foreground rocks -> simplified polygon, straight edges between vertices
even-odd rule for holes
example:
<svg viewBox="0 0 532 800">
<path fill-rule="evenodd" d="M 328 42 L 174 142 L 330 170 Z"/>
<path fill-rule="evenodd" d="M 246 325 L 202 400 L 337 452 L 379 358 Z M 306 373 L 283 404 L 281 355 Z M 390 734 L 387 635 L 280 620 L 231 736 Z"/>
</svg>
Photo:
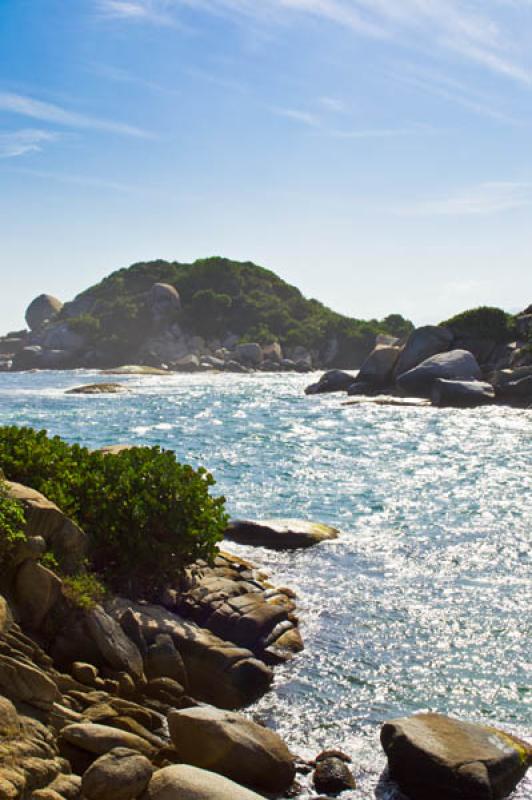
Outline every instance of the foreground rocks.
<svg viewBox="0 0 532 800">
<path fill-rule="evenodd" d="M 225 532 L 225 538 L 232 541 L 253 546 L 260 546 L 277 550 L 304 549 L 320 543 L 338 538 L 339 533 L 337 529 L 324 524 L 310 522 L 303 520 L 281 518 L 257 521 L 243 520 L 231 520 Z"/>
<path fill-rule="evenodd" d="M 178 752 L 186 763 L 216 772 L 240 783 L 266 792 L 283 792 L 291 786 L 295 776 L 294 758 L 281 738 L 275 733 L 237 714 L 213 708 L 194 708 L 169 713 L 168 721 L 171 738 Z"/>
<path fill-rule="evenodd" d="M 186 765 L 174 765 L 160 770 L 155 773 L 142 800 L 262 800 L 262 796 L 243 787 L 226 778 L 211 772 Z"/>
<path fill-rule="evenodd" d="M 411 800 L 496 800 L 508 796 L 525 774 L 532 761 L 532 751 L 530 747 L 518 739 L 502 731 L 486 726 L 463 722 L 438 714 L 430 713 L 391 721 L 382 726 L 381 742 L 388 759 L 390 775 Z"/>
</svg>

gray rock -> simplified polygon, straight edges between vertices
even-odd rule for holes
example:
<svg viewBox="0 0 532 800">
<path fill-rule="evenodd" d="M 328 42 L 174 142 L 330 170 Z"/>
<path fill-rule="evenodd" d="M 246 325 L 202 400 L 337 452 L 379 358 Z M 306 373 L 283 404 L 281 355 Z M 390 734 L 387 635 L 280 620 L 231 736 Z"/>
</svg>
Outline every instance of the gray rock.
<svg viewBox="0 0 532 800">
<path fill-rule="evenodd" d="M 316 791 L 332 796 L 336 796 L 344 791 L 352 790 L 356 788 L 356 783 L 351 771 L 343 754 L 332 751 L 322 753 L 316 760 L 316 765 L 313 777 L 313 781 Z"/>
<path fill-rule="evenodd" d="M 449 329 L 438 326 L 425 326 L 416 329 L 409 336 L 406 342 L 404 350 L 399 359 L 396 366 L 396 375 L 400 375 L 412 369 L 430 357 L 449 350 L 453 342 L 453 334 Z"/>
<path fill-rule="evenodd" d="M 171 738 L 182 759 L 189 764 L 221 774 L 239 783 L 267 792 L 283 792 L 291 786 L 295 776 L 294 759 L 283 740 L 274 732 L 238 714 L 214 708 L 203 707 L 170 712 L 168 721 Z"/>
<path fill-rule="evenodd" d="M 506 383 L 498 389 L 498 395 L 506 399 L 521 401 L 522 400 L 532 400 L 532 375 L 528 375 L 517 380 Z"/>
<path fill-rule="evenodd" d="M 278 342 L 274 342 L 263 347 L 263 355 L 266 360 L 272 361 L 277 363 L 281 362 L 283 358 L 283 354 L 281 346 Z"/>
<path fill-rule="evenodd" d="M 212 369 L 223 370 L 225 367 L 225 360 L 221 359 L 214 356 L 202 356 L 202 363 Z"/>
<path fill-rule="evenodd" d="M 181 764 L 166 767 L 157 771 L 153 776 L 142 800 L 263 800 L 263 797 L 250 790 L 245 788 L 218 774 L 191 766 Z"/>
<path fill-rule="evenodd" d="M 0 339 L 0 355 L 5 356 L 12 356 L 18 354 L 22 350 L 26 343 L 26 339 L 18 338 L 14 338 L 4 337 Z"/>
<path fill-rule="evenodd" d="M 267 519 L 258 521 L 242 520 L 231 520 L 225 532 L 226 539 L 253 546 L 260 546 L 278 550 L 307 548 L 324 541 L 336 539 L 339 533 L 336 529 L 323 524 L 294 519 Z"/>
<path fill-rule="evenodd" d="M 466 407 L 473 407 L 491 402 L 495 397 L 495 391 L 492 385 L 489 383 L 478 381 L 458 381 L 439 378 L 433 382 L 431 398 L 434 405 L 441 406 Z"/>
<path fill-rule="evenodd" d="M 43 352 L 41 345 L 31 345 L 24 348 L 14 356 L 12 363 L 12 368 L 15 370 L 26 370 L 39 368 Z"/>
<path fill-rule="evenodd" d="M 83 775 L 81 787 L 83 795 L 88 800 L 133 800 L 141 795 L 148 785 L 154 770 L 149 760 L 144 756 L 132 750 L 125 748 L 115 748 L 96 760 Z"/>
<path fill-rule="evenodd" d="M 189 353 L 171 364 L 171 368 L 176 371 L 183 372 L 194 372 L 198 370 L 200 366 L 200 362 L 198 356 L 192 353 Z"/>
<path fill-rule="evenodd" d="M 154 283 L 150 291 L 148 301 L 152 318 L 157 323 L 173 319 L 180 310 L 181 306 L 181 302 L 179 294 L 173 286 L 163 283 Z"/>
<path fill-rule="evenodd" d="M 51 320 L 60 312 L 63 306 L 62 302 L 53 296 L 45 294 L 41 294 L 32 301 L 26 310 L 25 317 L 28 327 L 32 330 L 37 330 L 43 326 L 46 321 Z"/>
<path fill-rule="evenodd" d="M 51 350 L 45 349 L 43 351 L 41 360 L 39 366 L 43 369 L 67 369 L 74 365 L 73 355 L 72 352 L 65 350 Z"/>
<path fill-rule="evenodd" d="M 39 342 L 45 350 L 62 351 L 66 351 L 70 353 L 77 353 L 86 345 L 86 338 L 75 331 L 71 330 L 67 322 L 46 330 Z"/>
<path fill-rule="evenodd" d="M 395 368 L 402 351 L 399 347 L 382 344 L 378 344 L 363 363 L 356 379 L 356 383 L 360 382 L 368 384 L 376 388 L 380 388 L 389 385 L 392 381 Z"/>
<path fill-rule="evenodd" d="M 381 731 L 381 742 L 388 759 L 390 775 L 411 800 L 500 800 L 512 791 L 524 775 L 532 760 L 532 751 L 529 746 L 511 735 L 491 727 L 463 722 L 439 714 L 428 713 L 410 717 L 393 720 L 385 724 Z"/>
<path fill-rule="evenodd" d="M 86 620 L 87 628 L 104 661 L 114 670 L 128 672 L 136 681 L 144 677 L 142 657 L 138 649 L 130 639 L 126 636 L 118 622 L 105 612 L 99 605 L 87 613 Z"/>
<path fill-rule="evenodd" d="M 234 360 L 231 359 L 225 362 L 225 371 L 246 374 L 250 372 L 250 368 L 247 367 Z"/>
<path fill-rule="evenodd" d="M 127 387 L 123 384 L 102 382 L 102 383 L 82 385 L 65 391 L 66 394 L 96 395 L 107 394 L 116 394 L 127 393 L 128 391 Z"/>
<path fill-rule="evenodd" d="M 404 394 L 425 397 L 430 397 L 434 381 L 439 378 L 443 378 L 451 380 L 463 380 L 468 381 L 481 379 L 481 370 L 475 358 L 470 352 L 462 350 L 453 350 L 448 352 L 442 353 L 427 359 L 409 371 L 399 375 L 396 382 L 398 387 Z"/>
<path fill-rule="evenodd" d="M 256 343 L 243 343 L 237 345 L 234 351 L 235 360 L 236 360 L 243 364 L 253 366 L 258 366 L 263 360 L 263 352 L 261 346 Z"/>
<path fill-rule="evenodd" d="M 164 677 L 171 678 L 185 688 L 188 683 L 185 666 L 182 658 L 175 646 L 172 637 L 167 634 L 160 634 L 156 638 L 154 643 L 148 647 L 144 661 L 146 677 L 149 679 L 154 679 Z"/>
<path fill-rule="evenodd" d="M 308 367 L 312 367 L 313 361 L 312 354 L 305 348 L 301 346 L 296 346 L 291 352 L 291 356 L 292 360 L 298 364 L 303 364 Z"/>
<path fill-rule="evenodd" d="M 356 376 L 337 369 L 325 372 L 317 382 L 306 387 L 305 394 L 310 395 L 343 391 L 347 391 L 350 386 L 355 382 Z"/>
</svg>

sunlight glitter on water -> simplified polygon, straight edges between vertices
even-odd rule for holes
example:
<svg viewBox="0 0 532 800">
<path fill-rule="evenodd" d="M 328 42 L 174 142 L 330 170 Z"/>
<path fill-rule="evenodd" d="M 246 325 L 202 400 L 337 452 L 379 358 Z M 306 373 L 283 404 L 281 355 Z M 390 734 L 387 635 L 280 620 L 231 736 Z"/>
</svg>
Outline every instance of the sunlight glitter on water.
<svg viewBox="0 0 532 800">
<path fill-rule="evenodd" d="M 377 737 L 383 719 L 429 709 L 499 725 L 524 736 L 530 736 L 530 553 L 532 468 L 529 412 L 498 408 L 467 411 L 341 405 L 342 395 L 307 398 L 302 391 L 310 376 L 183 375 L 116 378 L 132 390 L 129 394 L 91 397 L 63 395 L 63 389 L 100 379 L 95 373 L 0 374 L 0 423 L 30 424 L 92 447 L 113 443 L 157 444 L 175 449 L 179 459 L 211 468 L 234 516 L 292 516 L 324 521 L 343 530 L 340 539 L 306 552 L 283 554 L 231 545 L 231 549 L 248 557 L 271 572 L 276 583 L 295 587 L 307 650 L 277 672 L 275 688 L 250 711 L 280 729 L 296 752 L 313 757 L 322 747 L 339 747 L 353 756 L 359 787 L 352 797 L 372 797 L 377 785 L 380 800 L 393 794 L 379 779 L 384 763 Z M 532 781 L 524 780 L 514 796 L 520 800 L 532 796 Z"/>
</svg>

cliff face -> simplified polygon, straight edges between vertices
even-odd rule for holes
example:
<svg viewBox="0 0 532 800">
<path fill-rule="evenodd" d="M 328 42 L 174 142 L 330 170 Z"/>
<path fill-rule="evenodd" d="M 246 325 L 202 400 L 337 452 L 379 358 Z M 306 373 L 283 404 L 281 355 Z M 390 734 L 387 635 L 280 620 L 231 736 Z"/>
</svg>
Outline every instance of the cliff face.
<svg viewBox="0 0 532 800">
<path fill-rule="evenodd" d="M 117 271 L 63 305 L 53 297 L 41 296 L 36 313 L 27 316 L 31 333 L 4 338 L 0 351 L 15 356 L 14 368 L 40 368 L 108 367 L 126 363 L 137 363 L 155 366 L 199 367 L 204 358 L 216 359 L 211 368 L 232 362 L 248 368 L 261 366 L 304 369 L 323 366 L 357 367 L 370 351 L 378 333 L 402 337 L 409 333 L 413 325 L 396 313 L 381 320 L 362 321 L 338 314 L 317 301 L 306 299 L 297 288 L 287 283 L 272 272 L 249 262 L 243 263 L 220 258 L 209 258 L 189 264 L 161 261 L 139 263 Z"/>
</svg>

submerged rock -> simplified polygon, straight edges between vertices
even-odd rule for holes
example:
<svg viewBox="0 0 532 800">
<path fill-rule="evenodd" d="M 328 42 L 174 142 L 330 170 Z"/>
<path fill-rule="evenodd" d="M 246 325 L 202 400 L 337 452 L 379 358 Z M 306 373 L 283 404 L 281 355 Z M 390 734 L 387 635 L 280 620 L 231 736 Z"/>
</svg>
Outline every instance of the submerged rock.
<svg viewBox="0 0 532 800">
<path fill-rule="evenodd" d="M 338 538 L 339 530 L 324 524 L 294 519 L 269 519 L 260 521 L 240 520 L 231 520 L 225 532 L 225 538 L 236 542 L 253 546 L 261 546 L 272 549 L 293 549 L 306 548 L 317 544 L 321 542 Z"/>
<path fill-rule="evenodd" d="M 532 760 L 532 750 L 527 744 L 504 732 L 492 727 L 464 722 L 434 713 L 427 713 L 411 717 L 393 720 L 385 724 L 381 731 L 381 742 L 388 759 L 390 775 L 411 800 L 499 800 L 507 796 L 524 776 Z"/>
<path fill-rule="evenodd" d="M 168 720 L 171 738 L 182 759 L 189 764 L 216 772 L 238 782 L 263 791 L 282 792 L 289 788 L 295 777 L 294 759 L 283 740 L 274 732 L 238 714 L 213 708 L 189 708 L 169 713 Z"/>
<path fill-rule="evenodd" d="M 115 383 L 103 383 L 90 384 L 73 388 L 65 391 L 66 394 L 84 394 L 91 395 L 124 393 L 128 391 L 127 387 L 121 384 Z"/>
<path fill-rule="evenodd" d="M 430 397 L 433 385 L 436 379 L 442 378 L 452 380 L 468 381 L 479 380 L 481 376 L 481 370 L 475 358 L 470 352 L 463 350 L 454 350 L 447 352 L 441 353 L 425 360 L 417 366 L 397 377 L 397 385 L 403 393 L 416 396 Z"/>
<path fill-rule="evenodd" d="M 313 777 L 314 786 L 318 792 L 322 792 L 330 796 L 335 796 L 346 790 L 352 790 L 356 788 L 356 781 L 351 771 L 348 766 L 349 760 L 343 753 L 336 751 L 325 751 L 317 757 L 315 771 Z"/>
</svg>

